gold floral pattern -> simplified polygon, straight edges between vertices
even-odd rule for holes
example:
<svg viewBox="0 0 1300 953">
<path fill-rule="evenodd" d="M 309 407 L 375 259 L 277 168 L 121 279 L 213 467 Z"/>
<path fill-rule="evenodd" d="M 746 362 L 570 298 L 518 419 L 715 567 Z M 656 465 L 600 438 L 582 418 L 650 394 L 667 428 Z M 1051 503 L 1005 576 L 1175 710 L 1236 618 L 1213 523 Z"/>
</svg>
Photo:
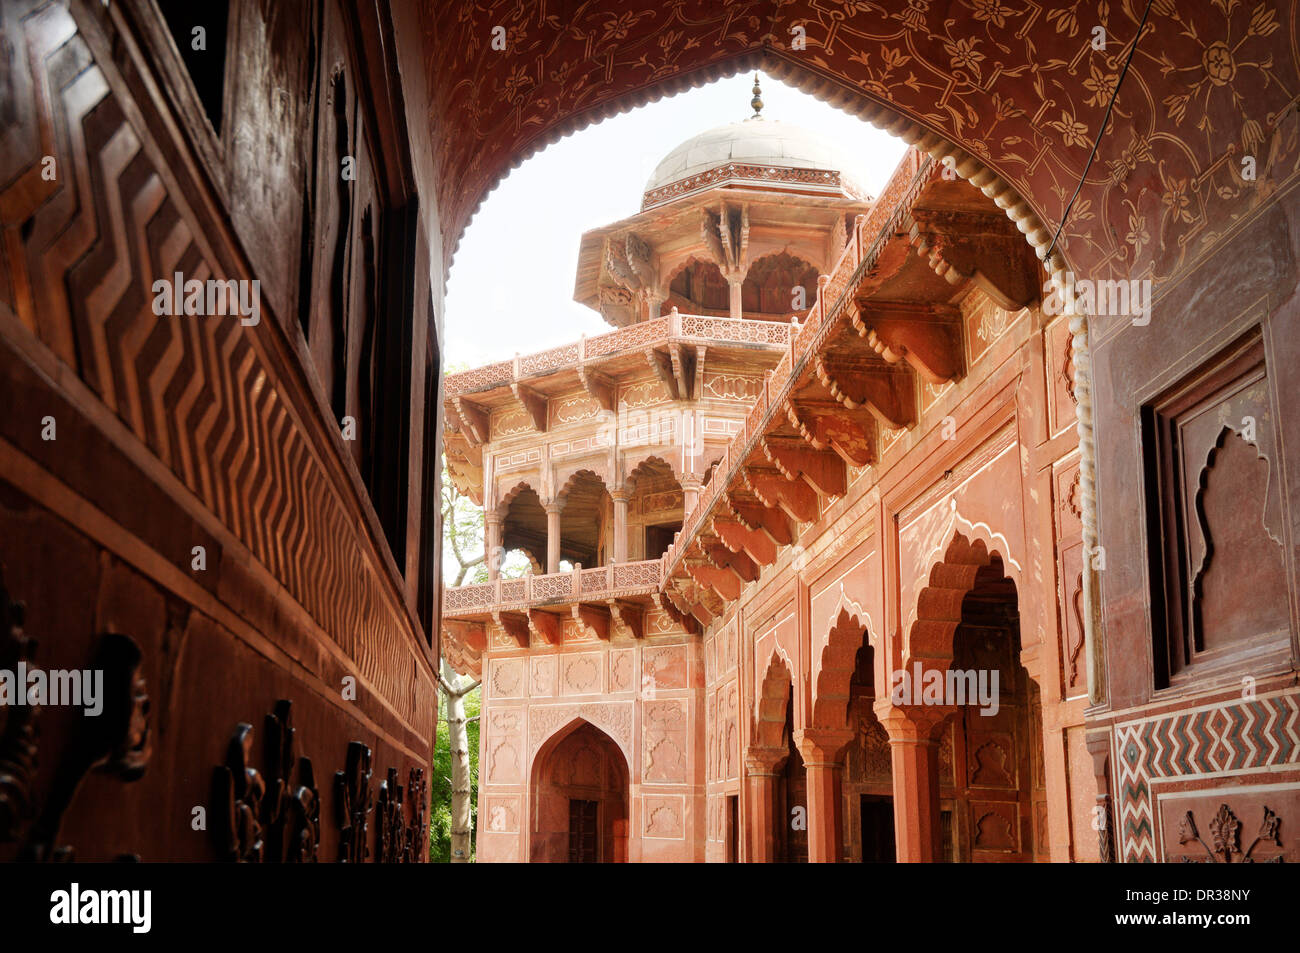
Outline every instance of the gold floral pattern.
<svg viewBox="0 0 1300 953">
<path fill-rule="evenodd" d="M 1300 93 L 1296 5 L 1224 0 L 1194 5 L 1155 0 L 1140 38 L 1136 37 L 1144 4 L 1086 0 L 1050 9 L 1002 0 L 882 4 L 865 0 L 733 0 L 683 0 L 662 7 L 597 0 L 571 9 L 549 0 L 524 5 L 507 0 L 437 6 L 423 23 L 433 127 L 457 130 L 434 138 L 441 183 L 438 199 L 450 254 L 460 230 L 486 191 L 518 158 L 583 125 L 665 93 L 756 67 L 826 95 L 830 76 L 864 96 L 849 109 L 880 102 L 977 156 L 1017 188 L 1049 227 L 1055 227 L 1072 196 L 1133 43 L 1139 41 L 1096 158 L 1059 243 L 1073 267 L 1100 278 L 1115 274 L 1167 278 L 1196 262 L 1297 174 L 1300 146 L 1293 101 Z M 505 27 L 508 50 L 491 49 L 494 26 Z M 1242 158 L 1252 158 L 1254 178 L 1242 175 Z M 801 31 L 804 49 L 791 46 Z"/>
</svg>

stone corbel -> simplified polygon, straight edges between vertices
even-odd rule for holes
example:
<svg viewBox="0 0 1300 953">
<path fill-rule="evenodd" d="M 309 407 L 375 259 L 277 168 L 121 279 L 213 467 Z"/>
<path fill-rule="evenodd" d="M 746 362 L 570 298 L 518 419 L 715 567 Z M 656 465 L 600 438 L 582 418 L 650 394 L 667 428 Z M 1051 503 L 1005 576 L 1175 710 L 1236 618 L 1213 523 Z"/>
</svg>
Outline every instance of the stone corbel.
<svg viewBox="0 0 1300 953">
<path fill-rule="evenodd" d="M 606 607 L 580 603 L 571 606 L 571 614 L 578 624 L 601 641 L 608 641 L 610 636 L 610 610 Z"/>
<path fill-rule="evenodd" d="M 648 365 L 658 379 L 663 385 L 671 400 L 680 400 L 677 385 L 677 378 L 673 368 L 671 359 L 654 348 L 650 347 L 645 349 L 644 354 Z"/>
<path fill-rule="evenodd" d="M 776 561 L 777 551 L 776 545 L 766 533 L 749 529 L 741 522 L 716 515 L 710 520 L 713 531 L 727 548 L 736 553 L 744 552 L 758 566 L 770 565 Z"/>
<path fill-rule="evenodd" d="M 840 362 L 833 356 L 822 353 L 816 356 L 815 367 L 818 378 L 836 400 L 849 409 L 866 408 L 891 428 L 910 426 L 916 419 L 915 396 L 912 377 L 909 371 L 884 365 L 865 371 L 860 362 L 851 360 Z"/>
<path fill-rule="evenodd" d="M 805 523 L 815 520 L 818 514 L 818 500 L 816 492 L 806 482 L 789 480 L 776 468 L 749 466 L 742 468 L 748 489 L 768 508 L 779 508 L 796 522 Z"/>
<path fill-rule="evenodd" d="M 689 400 L 700 395 L 698 391 L 692 392 L 692 385 L 695 379 L 695 355 L 689 349 L 685 349 L 677 342 L 670 342 L 669 347 L 671 365 L 678 395 L 684 400 Z"/>
<path fill-rule="evenodd" d="M 519 407 L 527 414 L 535 430 L 541 434 L 547 431 L 547 399 L 543 394 L 515 380 L 511 384 L 511 390 Z"/>
<path fill-rule="evenodd" d="M 612 626 L 615 632 L 621 636 L 641 639 L 644 634 L 644 628 L 643 609 L 637 604 L 622 600 L 612 599 L 607 601 Z"/>
<path fill-rule="evenodd" d="M 847 478 L 844 461 L 831 452 L 815 449 L 799 438 L 787 438 L 764 435 L 760 442 L 766 458 L 789 480 L 802 479 L 820 494 L 828 496 L 843 496 L 846 490 Z"/>
<path fill-rule="evenodd" d="M 578 376 L 586 393 L 597 401 L 603 411 L 615 411 L 615 386 L 613 380 L 600 372 L 590 369 L 585 364 L 578 367 Z"/>
<path fill-rule="evenodd" d="M 529 647 L 529 627 L 527 618 L 524 613 L 495 610 L 492 613 L 493 622 L 508 636 L 515 641 L 518 646 L 525 649 Z"/>
<path fill-rule="evenodd" d="M 788 545 L 794 543 L 794 533 L 787 515 L 779 509 L 768 507 L 755 496 L 736 490 L 729 490 L 726 495 L 728 505 L 739 523 L 748 531 L 760 533 L 776 545 Z"/>
<path fill-rule="evenodd" d="M 831 449 L 850 466 L 862 467 L 875 463 L 877 459 L 877 425 L 875 416 L 865 409 L 850 409 L 835 401 L 813 401 L 791 400 L 786 405 L 787 418 L 792 426 L 810 446 L 818 450 Z"/>
<path fill-rule="evenodd" d="M 558 645 L 562 642 L 560 618 L 554 613 L 533 609 L 528 611 L 528 628 L 530 633 L 541 642 L 551 645 Z"/>
<path fill-rule="evenodd" d="M 913 222 L 909 237 L 918 254 L 926 257 L 932 269 L 952 285 L 972 280 L 1002 308 L 1012 311 L 1025 307 L 1039 292 L 1028 264 L 1024 239 L 1005 216 L 984 213 L 914 208 L 911 213 Z"/>
<path fill-rule="evenodd" d="M 880 305 L 864 302 L 850 303 L 848 311 L 853 327 L 886 362 L 896 365 L 903 361 L 932 384 L 941 385 L 959 377 L 962 372 L 960 313 L 956 308 L 944 305 Z"/>
<path fill-rule="evenodd" d="M 453 397 L 453 404 L 463 427 L 463 432 L 471 445 L 482 445 L 490 440 L 490 420 L 488 411 L 479 405 L 460 397 Z"/>
<path fill-rule="evenodd" d="M 717 568 L 703 557 L 688 557 L 682 561 L 686 571 L 699 585 L 711 589 L 725 601 L 733 601 L 740 597 L 742 586 L 740 578 L 732 571 Z"/>
</svg>

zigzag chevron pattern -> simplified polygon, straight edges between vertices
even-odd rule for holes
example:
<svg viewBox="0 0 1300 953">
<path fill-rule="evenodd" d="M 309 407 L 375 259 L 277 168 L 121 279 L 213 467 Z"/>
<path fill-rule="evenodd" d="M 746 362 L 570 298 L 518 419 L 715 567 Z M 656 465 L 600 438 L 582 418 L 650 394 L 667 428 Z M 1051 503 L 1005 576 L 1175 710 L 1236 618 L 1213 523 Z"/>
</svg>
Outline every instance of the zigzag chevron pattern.
<svg viewBox="0 0 1300 953">
<path fill-rule="evenodd" d="M 1184 778 L 1238 772 L 1248 769 L 1300 763 L 1300 696 L 1293 693 L 1258 697 L 1252 700 L 1230 701 L 1200 709 L 1116 725 L 1114 738 L 1116 761 L 1118 767 L 1120 854 L 1127 862 L 1152 862 L 1156 861 L 1154 818 L 1150 783 L 1153 779 Z"/>
<path fill-rule="evenodd" d="M 23 321 L 252 553 L 356 663 L 362 675 L 416 724 L 432 724 L 435 700 L 431 685 L 418 678 L 413 648 L 405 643 L 398 620 L 386 608 L 369 551 L 322 460 L 263 352 L 271 319 L 247 328 L 234 317 L 157 317 L 152 310 L 152 282 L 179 270 L 188 278 L 220 277 L 196 232 L 201 229 L 183 197 L 169 193 L 148 131 L 129 120 L 64 7 L 52 3 L 23 18 L 13 46 L 33 66 L 34 84 L 30 94 L 53 128 L 53 143 L 26 138 L 22 168 L 9 155 L 0 170 L 17 172 L 0 193 L 5 230 L 21 226 L 22 244 L 5 244 L 0 300 Z M 40 180 L 41 149 L 53 148 L 57 181 Z"/>
</svg>

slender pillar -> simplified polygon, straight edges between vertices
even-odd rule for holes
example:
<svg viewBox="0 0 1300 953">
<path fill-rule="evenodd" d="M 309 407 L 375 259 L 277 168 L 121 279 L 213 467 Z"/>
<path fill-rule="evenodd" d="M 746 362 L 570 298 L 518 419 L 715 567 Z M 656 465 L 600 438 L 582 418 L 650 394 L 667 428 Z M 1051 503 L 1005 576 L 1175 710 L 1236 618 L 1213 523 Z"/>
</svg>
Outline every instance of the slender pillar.
<svg viewBox="0 0 1300 953">
<path fill-rule="evenodd" d="M 547 574 L 559 572 L 561 535 L 560 520 L 562 505 L 559 501 L 545 505 L 547 518 Z"/>
<path fill-rule="evenodd" d="M 626 562 L 628 558 L 628 528 L 627 521 L 629 505 L 629 495 L 626 489 L 618 489 L 611 492 L 611 498 L 613 502 L 614 522 L 613 560 L 616 564 Z"/>
<path fill-rule="evenodd" d="M 489 581 L 494 581 L 498 578 L 502 559 L 502 519 L 500 515 L 489 513 L 485 519 L 485 555 L 488 569 Z"/>
<path fill-rule="evenodd" d="M 780 779 L 777 767 L 788 753 L 777 749 L 751 748 L 747 753 L 745 761 L 749 792 L 746 822 L 749 847 L 749 863 L 773 863 L 776 859 L 776 833 L 778 820 L 776 816 L 777 786 Z"/>
<path fill-rule="evenodd" d="M 810 863 L 834 863 L 840 861 L 843 848 L 843 829 L 841 785 L 846 747 L 856 734 L 848 729 L 809 729 L 795 732 L 794 740 L 804 761 L 807 783 L 808 858 Z"/>
<path fill-rule="evenodd" d="M 938 758 L 940 732 L 945 721 L 955 710 L 949 707 L 893 706 L 887 698 L 877 701 L 876 711 L 889 736 L 891 751 L 893 798 L 897 860 L 901 862 L 934 862 L 939 861 L 942 844 Z"/>
<path fill-rule="evenodd" d="M 684 514 L 689 514 L 692 510 L 698 500 L 699 494 L 701 489 L 701 485 L 699 481 L 690 477 L 684 477 L 681 482 L 684 494 Z"/>
<path fill-rule="evenodd" d="M 729 309 L 730 317 L 738 319 L 743 317 L 743 304 L 742 293 L 743 285 L 746 275 L 743 273 L 727 275 L 729 290 Z"/>
</svg>

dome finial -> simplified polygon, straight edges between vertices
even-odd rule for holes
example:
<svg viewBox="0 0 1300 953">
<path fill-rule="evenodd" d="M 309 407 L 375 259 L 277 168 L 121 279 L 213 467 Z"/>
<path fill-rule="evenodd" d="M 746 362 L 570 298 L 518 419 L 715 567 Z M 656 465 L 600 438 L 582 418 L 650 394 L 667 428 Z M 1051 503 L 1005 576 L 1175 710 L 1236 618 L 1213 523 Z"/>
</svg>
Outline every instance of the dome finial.
<svg viewBox="0 0 1300 953">
<path fill-rule="evenodd" d="M 754 84 L 752 89 L 753 97 L 750 104 L 754 111 L 752 118 L 760 118 L 760 114 L 764 104 L 761 97 L 761 91 L 758 74 L 755 74 L 754 80 Z"/>
</svg>

